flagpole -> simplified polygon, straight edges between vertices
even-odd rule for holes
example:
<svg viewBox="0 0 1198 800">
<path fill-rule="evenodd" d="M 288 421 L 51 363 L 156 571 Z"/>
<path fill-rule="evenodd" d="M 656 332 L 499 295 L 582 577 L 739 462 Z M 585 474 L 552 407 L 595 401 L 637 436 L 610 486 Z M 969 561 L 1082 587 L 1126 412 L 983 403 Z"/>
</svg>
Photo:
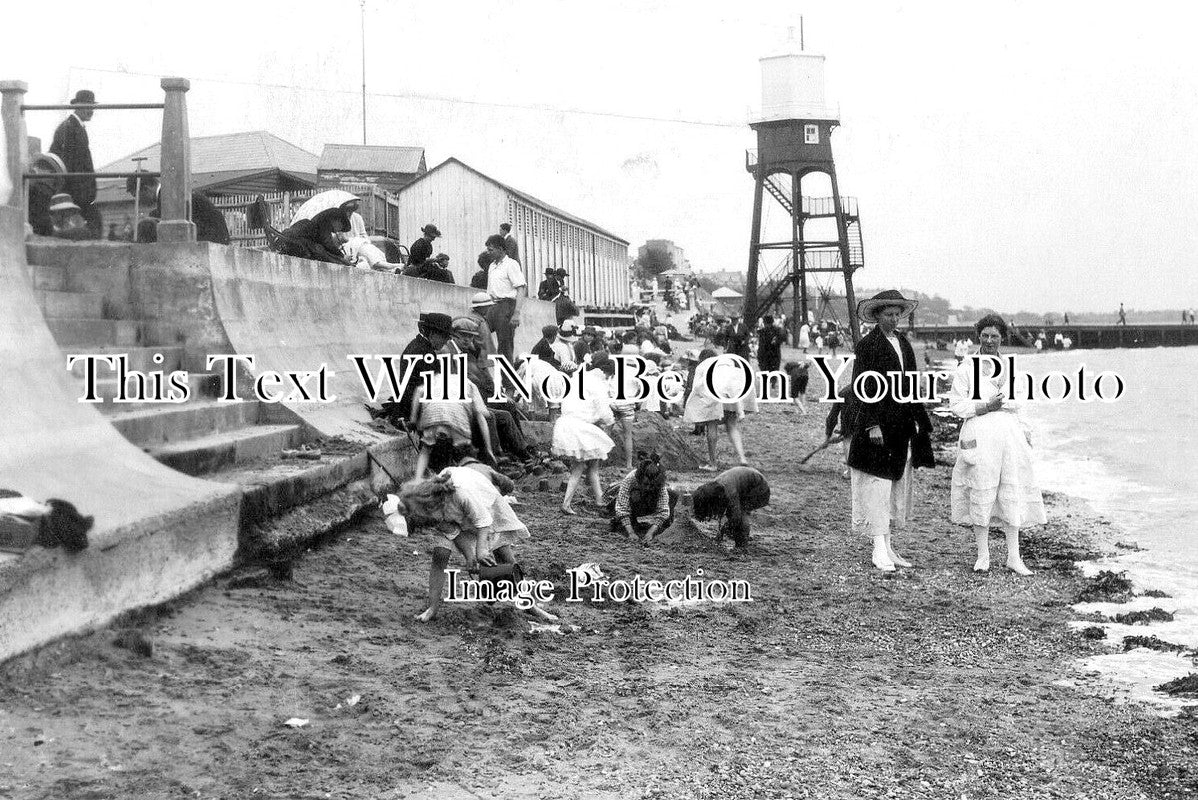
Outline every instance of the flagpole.
<svg viewBox="0 0 1198 800">
<path fill-rule="evenodd" d="M 360 0 L 361 16 L 361 35 L 362 57 L 362 137 L 363 145 L 367 144 L 366 117 L 366 60 L 365 37 L 365 0 Z"/>
</svg>

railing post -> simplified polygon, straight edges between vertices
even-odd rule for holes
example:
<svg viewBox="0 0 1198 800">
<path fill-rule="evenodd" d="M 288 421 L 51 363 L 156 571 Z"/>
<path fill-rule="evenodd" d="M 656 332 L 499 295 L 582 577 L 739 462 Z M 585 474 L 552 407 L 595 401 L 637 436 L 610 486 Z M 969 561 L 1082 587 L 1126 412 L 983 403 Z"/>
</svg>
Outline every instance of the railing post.
<svg viewBox="0 0 1198 800">
<path fill-rule="evenodd" d="M 0 205 L 9 205 L 24 210 L 25 198 L 23 175 L 27 170 L 28 154 L 27 131 L 22 107 L 28 87 L 27 83 L 16 80 L 0 81 L 0 93 L 2 97 L 0 108 L 0 120 L 3 124 L 5 153 L 3 172 L 0 176 Z"/>
<path fill-rule="evenodd" d="M 195 225 L 189 220 L 190 190 L 190 144 L 185 95 L 190 86 L 189 80 L 181 78 L 163 78 L 160 85 L 165 92 L 165 105 L 163 116 L 160 167 L 162 177 L 160 198 L 161 220 L 158 226 L 158 242 L 194 242 L 196 238 Z"/>
</svg>

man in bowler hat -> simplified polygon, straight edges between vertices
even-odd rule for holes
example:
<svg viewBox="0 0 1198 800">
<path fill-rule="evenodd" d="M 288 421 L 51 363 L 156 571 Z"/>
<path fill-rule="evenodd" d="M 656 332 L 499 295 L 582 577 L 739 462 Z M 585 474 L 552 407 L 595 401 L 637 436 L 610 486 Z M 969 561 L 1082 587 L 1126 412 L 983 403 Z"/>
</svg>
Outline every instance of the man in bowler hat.
<svg viewBox="0 0 1198 800">
<path fill-rule="evenodd" d="M 94 93 L 89 90 L 79 90 L 70 102 L 75 110 L 61 122 L 55 131 L 49 152 L 61 158 L 68 172 L 95 172 L 85 123 L 92 119 L 96 102 Z M 99 210 L 93 205 L 97 191 L 97 182 L 93 176 L 65 178 L 65 188 L 77 205 L 94 238 L 100 238 L 102 231 L 102 225 Z"/>
</svg>

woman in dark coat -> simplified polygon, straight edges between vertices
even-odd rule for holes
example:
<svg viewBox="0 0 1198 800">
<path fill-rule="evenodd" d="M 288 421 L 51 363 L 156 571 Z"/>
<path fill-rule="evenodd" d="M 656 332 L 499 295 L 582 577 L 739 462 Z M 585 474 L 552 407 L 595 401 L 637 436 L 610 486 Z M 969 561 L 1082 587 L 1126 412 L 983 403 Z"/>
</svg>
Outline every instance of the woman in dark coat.
<svg viewBox="0 0 1198 800">
<path fill-rule="evenodd" d="M 342 265 L 348 264 L 341 251 L 341 242 L 336 233 L 350 231 L 349 215 L 340 209 L 331 209 L 318 214 L 313 218 L 298 221 L 279 234 L 272 248 L 277 253 Z"/>
<path fill-rule="evenodd" d="M 917 302 L 905 299 L 897 290 L 886 290 L 859 304 L 858 315 L 863 322 L 876 323 L 876 327 L 857 344 L 854 353 L 853 387 L 857 387 L 858 376 L 871 371 L 887 382 L 884 392 L 875 391 L 874 381 L 866 377 L 861 387 L 867 395 L 881 393 L 881 397 L 875 403 L 859 397 L 844 411 L 851 436 L 848 461 L 852 490 L 852 525 L 855 532 L 871 537 L 873 541 L 872 563 L 881 571 L 893 572 L 897 566 L 911 567 L 892 547 L 890 528 L 892 520 L 901 526 L 906 523 L 913 493 L 911 446 L 917 433 L 928 434 L 932 427 L 923 404 L 903 401 L 893 397 L 887 373 L 917 373 L 917 364 L 913 348 L 897 328 L 898 322 L 914 310 Z"/>
</svg>

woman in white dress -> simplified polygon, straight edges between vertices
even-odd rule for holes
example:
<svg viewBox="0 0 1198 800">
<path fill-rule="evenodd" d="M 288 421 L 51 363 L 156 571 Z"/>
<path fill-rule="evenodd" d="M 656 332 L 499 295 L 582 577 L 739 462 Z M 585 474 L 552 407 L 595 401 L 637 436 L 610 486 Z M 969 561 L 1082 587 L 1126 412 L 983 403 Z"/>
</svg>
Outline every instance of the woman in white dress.
<svg viewBox="0 0 1198 800">
<path fill-rule="evenodd" d="M 684 423 L 704 426 L 707 440 L 708 462 L 700 467 L 701 471 L 716 472 L 718 431 L 722 421 L 739 464 L 748 465 L 740 429 L 740 422 L 747 413 L 757 413 L 757 380 L 747 363 L 730 354 L 717 355 L 711 350 L 705 350 L 699 354 L 700 362 L 695 371 L 691 392 L 686 401 L 684 411 Z M 749 392 L 739 400 L 730 399 L 741 394 L 747 382 Z"/>
<path fill-rule="evenodd" d="M 571 459 L 572 465 L 561 509 L 564 514 L 573 515 L 577 513 L 570 505 L 585 470 L 597 506 L 603 505 L 603 492 L 599 475 L 599 465 L 614 447 L 614 441 L 599 426 L 610 427 L 615 423 L 607 380 L 615 372 L 615 366 L 607 352 L 599 351 L 591 354 L 591 364 L 580 368 L 572 380 L 583 382 L 581 398 L 579 388 L 572 384 L 570 392 L 561 400 L 561 414 L 553 428 L 551 451 L 554 455 Z"/>
<path fill-rule="evenodd" d="M 413 480 L 401 486 L 397 510 L 406 520 L 410 528 L 432 534 L 430 546 L 432 558 L 428 586 L 428 608 L 416 617 L 419 622 L 430 622 L 439 611 L 446 579 L 445 570 L 455 549 L 461 554 L 471 571 L 479 564 L 490 566 L 499 563 L 515 563 L 513 547 L 531 539 L 528 529 L 519 519 L 508 501 L 487 477 L 469 466 L 447 467 L 431 480 Z M 551 620 L 557 619 L 534 605 L 527 611 L 540 619 Z"/>
<path fill-rule="evenodd" d="M 1003 380 L 992 377 L 994 369 L 989 359 L 980 358 L 980 386 L 975 393 L 973 385 L 974 357 L 966 357 L 956 370 L 949 396 L 952 413 L 965 420 L 960 432 L 958 453 L 951 484 L 951 522 L 972 527 L 977 545 L 977 560 L 973 569 L 981 573 L 990 570 L 989 529 L 997 526 L 1005 532 L 1007 546 L 1007 568 L 1023 576 L 1032 574 L 1022 561 L 1019 549 L 1019 532 L 1021 528 L 1046 522 L 1043 499 L 1033 471 L 1030 430 L 1017 404 L 1004 397 Z M 987 315 L 975 325 L 981 344 L 979 356 L 998 356 L 1000 343 L 1007 337 L 1007 325 L 998 315 Z"/>
</svg>

